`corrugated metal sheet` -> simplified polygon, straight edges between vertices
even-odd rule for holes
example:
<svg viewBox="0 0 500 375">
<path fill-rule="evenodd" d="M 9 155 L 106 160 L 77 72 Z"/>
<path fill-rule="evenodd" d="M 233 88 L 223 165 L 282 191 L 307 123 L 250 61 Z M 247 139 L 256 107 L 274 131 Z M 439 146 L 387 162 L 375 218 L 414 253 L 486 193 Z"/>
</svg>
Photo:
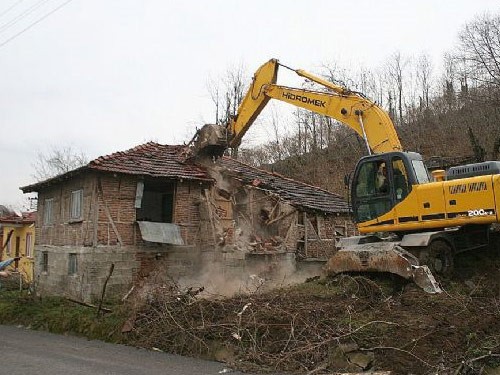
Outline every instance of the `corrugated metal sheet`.
<svg viewBox="0 0 500 375">
<path fill-rule="evenodd" d="M 139 226 L 141 234 L 143 240 L 150 242 L 170 244 L 175 245 L 184 245 L 184 242 L 181 236 L 180 229 L 178 225 L 169 223 L 163 223 L 142 221 L 138 221 Z"/>
</svg>

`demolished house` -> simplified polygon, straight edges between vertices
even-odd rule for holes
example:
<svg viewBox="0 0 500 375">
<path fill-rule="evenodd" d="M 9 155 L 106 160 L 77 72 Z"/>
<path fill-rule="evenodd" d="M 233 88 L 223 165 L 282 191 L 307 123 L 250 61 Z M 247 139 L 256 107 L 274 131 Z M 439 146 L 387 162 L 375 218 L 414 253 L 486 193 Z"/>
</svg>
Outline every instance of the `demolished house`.
<svg viewBox="0 0 500 375">
<path fill-rule="evenodd" d="M 36 223 L 35 276 L 38 290 L 42 293 L 64 295 L 89 302 L 100 297 L 107 278 L 107 294 L 123 295 L 161 264 L 164 273 L 175 280 L 196 279 L 211 264 L 218 263 L 217 276 L 252 272 L 247 265 L 257 263 L 261 265 L 285 261 L 295 267 L 298 260 L 317 259 L 326 260 L 334 251 L 338 237 L 354 233 L 346 201 L 339 196 L 313 186 L 258 169 L 226 157 L 215 160 L 196 161 L 189 159 L 189 150 L 184 146 L 163 145 L 150 142 L 128 150 L 97 158 L 84 166 L 56 177 L 21 188 L 24 193 L 38 192 L 38 214 Z"/>
</svg>

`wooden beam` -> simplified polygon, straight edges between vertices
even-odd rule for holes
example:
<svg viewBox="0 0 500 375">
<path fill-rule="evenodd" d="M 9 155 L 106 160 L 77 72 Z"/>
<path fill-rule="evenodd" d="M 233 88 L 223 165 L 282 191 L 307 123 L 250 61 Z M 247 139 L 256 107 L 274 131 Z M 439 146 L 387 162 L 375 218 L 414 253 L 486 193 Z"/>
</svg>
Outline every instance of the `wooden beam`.
<svg viewBox="0 0 500 375">
<path fill-rule="evenodd" d="M 124 245 L 121 237 L 116 226 L 112 217 L 110 211 L 104 198 L 102 187 L 100 179 L 98 181 L 98 191 L 101 198 L 104 204 L 104 210 L 110 224 L 115 234 L 120 245 Z"/>
</svg>

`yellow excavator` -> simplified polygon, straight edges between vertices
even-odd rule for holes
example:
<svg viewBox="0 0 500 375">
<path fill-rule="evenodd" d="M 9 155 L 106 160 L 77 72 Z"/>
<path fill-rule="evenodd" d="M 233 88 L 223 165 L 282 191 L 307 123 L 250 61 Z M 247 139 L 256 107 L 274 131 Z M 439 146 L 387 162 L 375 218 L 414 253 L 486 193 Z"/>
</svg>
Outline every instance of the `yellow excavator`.
<svg viewBox="0 0 500 375">
<path fill-rule="evenodd" d="M 500 222 L 496 202 L 500 200 L 500 162 L 493 161 L 466 165 L 450 168 L 447 172 L 440 170 L 429 173 L 420 154 L 413 152 L 404 152 L 392 121 L 386 112 L 362 94 L 337 85 L 302 70 L 295 70 L 281 64 L 275 59 L 271 59 L 256 71 L 249 89 L 239 106 L 236 116 L 225 126 L 208 124 L 199 130 L 195 143 L 196 153 L 219 156 L 228 148 L 235 148 L 239 146 L 241 139 L 271 98 L 333 118 L 352 129 L 365 141 L 368 155 L 359 160 L 349 182 L 353 217 L 360 235 L 341 239 L 338 252 L 326 263 L 325 269 L 328 274 L 347 272 L 390 272 L 413 280 L 427 292 L 434 293 L 442 291 L 432 273 L 446 276 L 452 273 L 455 253 L 489 246 L 493 237 L 491 224 Z M 279 66 L 292 70 L 300 76 L 322 87 L 320 91 L 276 85 Z"/>
</svg>

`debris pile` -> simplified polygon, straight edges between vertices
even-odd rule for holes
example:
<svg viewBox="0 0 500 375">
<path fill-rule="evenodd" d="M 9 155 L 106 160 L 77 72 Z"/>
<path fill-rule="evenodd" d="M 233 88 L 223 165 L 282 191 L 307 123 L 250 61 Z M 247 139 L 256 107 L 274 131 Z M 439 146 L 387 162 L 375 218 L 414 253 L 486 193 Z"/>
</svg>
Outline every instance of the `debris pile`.
<svg viewBox="0 0 500 375">
<path fill-rule="evenodd" d="M 249 253 L 290 252 L 298 254 L 300 258 L 320 257 L 326 259 L 334 253 L 336 237 L 355 233 L 354 226 L 350 220 L 347 202 L 343 198 L 315 187 L 269 172 L 245 164 L 230 158 L 224 157 L 216 159 L 199 155 L 194 163 L 203 167 L 215 182 L 213 189 L 205 191 L 207 218 L 211 225 L 215 244 L 227 252 L 234 251 Z"/>
<path fill-rule="evenodd" d="M 257 235 L 253 235 L 250 240 L 249 244 L 252 248 L 252 251 L 257 253 L 264 252 L 270 252 L 283 251 L 284 239 L 279 236 L 272 236 L 267 238 L 263 238 Z"/>
<path fill-rule="evenodd" d="M 340 276 L 333 280 L 308 282 L 294 287 L 237 295 L 229 299 L 207 294 L 202 299 L 198 288 L 180 289 L 172 285 L 149 294 L 148 303 L 135 310 L 133 328 L 129 334 L 131 341 L 142 347 L 155 347 L 167 352 L 213 358 L 227 363 L 230 367 L 244 370 L 278 372 L 285 371 L 315 374 L 329 374 L 338 372 L 389 371 L 393 374 L 479 374 L 500 367 L 500 257 L 483 253 L 469 254 L 457 257 L 457 267 L 462 279 L 444 282 L 445 293 L 430 296 L 410 283 L 402 285 L 383 277 L 375 278 Z"/>
</svg>

